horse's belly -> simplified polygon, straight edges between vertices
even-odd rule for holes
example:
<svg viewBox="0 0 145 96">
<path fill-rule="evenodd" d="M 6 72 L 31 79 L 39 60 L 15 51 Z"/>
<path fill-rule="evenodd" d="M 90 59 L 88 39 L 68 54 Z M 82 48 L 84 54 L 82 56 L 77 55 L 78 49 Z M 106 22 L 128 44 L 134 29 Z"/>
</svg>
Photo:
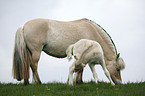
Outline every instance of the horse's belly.
<svg viewBox="0 0 145 96">
<path fill-rule="evenodd" d="M 43 51 L 49 55 L 60 58 L 62 58 L 66 57 L 66 55 L 65 50 L 67 49 L 62 48 L 62 47 L 57 45 L 57 46 L 52 45 L 54 46 L 45 45 L 47 46 L 44 46 Z"/>
<path fill-rule="evenodd" d="M 55 38 L 51 37 L 52 38 L 53 38 L 52 40 L 48 40 L 46 45 L 44 46 L 43 51 L 49 55 L 60 58 L 62 58 L 66 57 L 66 50 L 68 46 L 77 42 L 78 40 L 83 39 L 93 39 L 86 36 L 86 37 L 81 36 L 78 38 L 79 37 L 75 38 L 76 37 L 72 38 L 66 37 L 68 38 L 63 37 L 63 39 L 59 37 L 61 37 L 60 35 L 58 38 L 54 37 Z"/>
<path fill-rule="evenodd" d="M 44 46 L 43 51 L 49 55 L 60 58 L 62 58 L 66 57 L 66 50 L 68 46 L 74 43 L 75 42 L 70 41 L 72 42 L 67 42 L 70 40 L 64 40 L 66 41 L 60 40 L 50 40 L 52 41 L 47 41 L 47 44 Z"/>
</svg>

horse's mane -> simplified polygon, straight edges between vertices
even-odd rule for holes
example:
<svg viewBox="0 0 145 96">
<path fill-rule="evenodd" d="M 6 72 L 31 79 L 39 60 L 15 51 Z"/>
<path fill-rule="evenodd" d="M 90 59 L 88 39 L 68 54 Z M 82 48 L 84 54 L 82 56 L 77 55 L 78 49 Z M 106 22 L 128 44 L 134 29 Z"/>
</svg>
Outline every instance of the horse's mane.
<svg viewBox="0 0 145 96">
<path fill-rule="evenodd" d="M 100 33 L 105 37 L 108 42 L 107 42 L 110 46 L 110 47 L 114 49 L 117 56 L 117 49 L 114 42 L 113 41 L 111 37 L 104 28 L 103 29 L 100 25 L 93 21 L 85 18 L 83 18 L 83 20 L 87 20 L 96 25 L 101 29 L 104 31 Z M 109 41 L 111 41 L 111 45 L 110 42 Z M 105 33 L 105 34 L 104 35 L 104 33 Z M 112 45 L 113 45 L 113 46 L 112 47 Z"/>
</svg>

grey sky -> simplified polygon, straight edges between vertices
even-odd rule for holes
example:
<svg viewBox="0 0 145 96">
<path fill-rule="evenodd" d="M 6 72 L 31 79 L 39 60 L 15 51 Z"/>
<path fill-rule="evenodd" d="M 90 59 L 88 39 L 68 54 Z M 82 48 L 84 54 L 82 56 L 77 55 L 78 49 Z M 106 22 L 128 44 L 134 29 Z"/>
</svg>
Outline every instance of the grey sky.
<svg viewBox="0 0 145 96">
<path fill-rule="evenodd" d="M 15 33 L 18 27 L 22 25 L 28 21 L 32 19 L 39 18 L 45 18 L 64 21 L 78 19 L 83 18 L 87 18 L 91 19 L 102 26 L 111 36 L 115 43 L 117 47 L 118 52 L 120 52 L 126 64 L 126 68 L 122 72 L 122 78 L 124 83 L 128 82 L 145 81 L 145 63 L 144 65 L 145 60 L 144 56 L 145 52 L 145 44 L 144 46 L 145 40 L 145 11 L 144 12 L 145 6 L 145 0 L 42 0 L 5 0 L 1 0 L 0 3 L 0 61 L 0 82 L 17 82 L 12 77 L 12 59 L 14 43 Z M 42 52 L 38 67 L 38 71 L 42 82 L 51 82 L 55 81 L 60 82 L 67 82 L 68 71 L 69 67 L 73 61 L 69 62 L 65 59 L 67 58 L 61 59 L 51 57 Z M 101 67 L 97 65 L 96 68 L 98 75 L 99 80 L 109 81 L 105 76 L 103 71 Z M 88 66 L 85 68 L 84 77 L 83 79 L 86 81 L 93 79 L 92 74 Z"/>
</svg>

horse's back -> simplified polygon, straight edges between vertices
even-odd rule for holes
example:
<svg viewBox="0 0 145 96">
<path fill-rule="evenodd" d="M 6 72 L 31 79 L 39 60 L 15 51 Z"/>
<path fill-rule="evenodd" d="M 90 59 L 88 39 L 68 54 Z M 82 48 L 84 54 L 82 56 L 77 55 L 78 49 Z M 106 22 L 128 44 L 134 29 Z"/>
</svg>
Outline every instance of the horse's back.
<svg viewBox="0 0 145 96">
<path fill-rule="evenodd" d="M 95 38 L 96 38 L 94 34 L 96 33 L 95 31 L 90 24 L 88 20 L 84 19 L 77 20 L 73 21 L 66 22 L 62 21 L 58 21 L 46 19 L 33 19 L 35 20 L 28 21 L 24 26 L 24 38 L 27 44 L 31 51 L 32 50 L 36 49 L 39 51 L 43 50 L 45 52 L 50 55 L 54 56 L 55 57 L 64 57 L 66 56 L 65 52 L 68 46 L 77 42 L 78 40 L 83 39 L 90 39 L 95 40 Z"/>
</svg>

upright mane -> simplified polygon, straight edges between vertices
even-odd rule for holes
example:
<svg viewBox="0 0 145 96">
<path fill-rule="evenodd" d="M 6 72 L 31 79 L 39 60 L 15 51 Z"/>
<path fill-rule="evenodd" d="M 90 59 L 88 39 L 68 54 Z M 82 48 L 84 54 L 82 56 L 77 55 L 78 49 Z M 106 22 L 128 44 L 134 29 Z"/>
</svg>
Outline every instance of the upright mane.
<svg viewBox="0 0 145 96">
<path fill-rule="evenodd" d="M 93 21 L 86 18 L 83 19 L 86 20 L 87 20 L 96 25 L 102 30 L 101 33 L 102 36 L 106 38 L 108 44 L 115 52 L 117 56 L 117 49 L 114 42 L 113 41 L 111 37 L 104 28 L 103 29 L 100 25 Z M 111 42 L 110 43 L 110 41 L 111 41 Z M 112 45 L 113 45 L 113 46 L 112 47 Z"/>
</svg>

